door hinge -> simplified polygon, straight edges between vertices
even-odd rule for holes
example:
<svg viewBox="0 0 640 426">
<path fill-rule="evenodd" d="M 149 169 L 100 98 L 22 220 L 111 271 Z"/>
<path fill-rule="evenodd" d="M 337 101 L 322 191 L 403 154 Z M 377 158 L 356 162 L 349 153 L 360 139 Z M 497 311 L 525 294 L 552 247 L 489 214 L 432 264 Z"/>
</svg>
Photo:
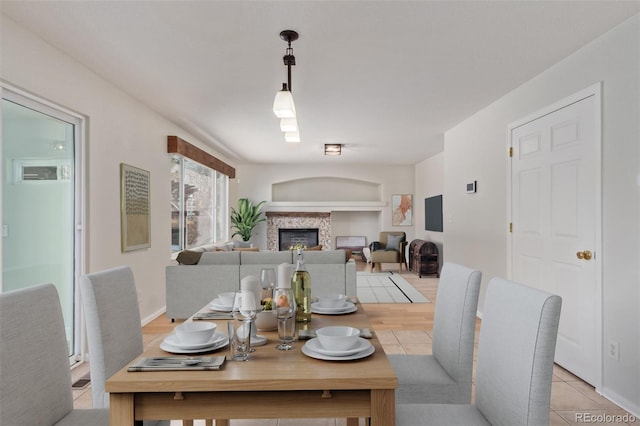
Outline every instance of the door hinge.
<svg viewBox="0 0 640 426">
<path fill-rule="evenodd" d="M 513 223 L 510 223 L 509 226 L 509 232 L 512 233 L 513 231 Z"/>
<path fill-rule="evenodd" d="M 509 147 L 508 151 L 508 155 L 509 157 L 513 157 L 513 147 Z"/>
</svg>

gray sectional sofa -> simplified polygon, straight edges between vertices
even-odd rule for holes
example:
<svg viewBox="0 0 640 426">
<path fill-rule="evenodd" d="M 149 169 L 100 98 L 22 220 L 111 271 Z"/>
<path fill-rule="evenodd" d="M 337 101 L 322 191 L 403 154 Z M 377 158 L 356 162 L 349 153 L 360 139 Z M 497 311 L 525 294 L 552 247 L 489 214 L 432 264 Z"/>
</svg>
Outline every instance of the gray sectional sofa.
<svg viewBox="0 0 640 426">
<path fill-rule="evenodd" d="M 202 253 L 197 264 L 180 264 L 166 266 L 166 315 L 173 320 L 187 318 L 211 301 L 220 293 L 239 290 L 241 278 L 251 275 L 259 276 L 261 268 L 271 267 L 277 270 L 278 265 L 284 263 L 295 263 L 295 255 L 289 251 L 211 251 Z M 341 293 L 349 295 L 356 295 L 356 270 L 354 260 L 345 258 L 351 254 L 342 250 L 327 250 L 323 251 L 305 251 L 304 260 L 307 271 L 311 274 L 312 296 L 327 293 Z"/>
</svg>

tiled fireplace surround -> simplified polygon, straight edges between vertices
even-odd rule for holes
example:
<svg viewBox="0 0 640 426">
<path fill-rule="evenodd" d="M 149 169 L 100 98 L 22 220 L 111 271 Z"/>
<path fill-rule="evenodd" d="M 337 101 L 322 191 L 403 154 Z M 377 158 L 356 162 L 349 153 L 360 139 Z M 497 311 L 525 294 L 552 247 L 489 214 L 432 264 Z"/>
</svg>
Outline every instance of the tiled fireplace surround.
<svg viewBox="0 0 640 426">
<path fill-rule="evenodd" d="M 318 241 L 324 250 L 332 250 L 331 227 L 331 214 L 328 212 L 266 212 L 267 224 L 267 250 L 272 251 L 278 251 L 279 247 L 278 237 L 278 228 L 318 228 Z"/>
</svg>

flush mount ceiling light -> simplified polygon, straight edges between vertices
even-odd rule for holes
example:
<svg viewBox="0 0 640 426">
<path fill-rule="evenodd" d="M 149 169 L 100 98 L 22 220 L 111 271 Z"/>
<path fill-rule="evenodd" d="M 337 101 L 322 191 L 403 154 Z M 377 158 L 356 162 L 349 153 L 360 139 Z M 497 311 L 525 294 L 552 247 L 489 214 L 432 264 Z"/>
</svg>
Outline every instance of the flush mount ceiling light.
<svg viewBox="0 0 640 426">
<path fill-rule="evenodd" d="M 288 45 L 283 60 L 284 64 L 287 68 L 287 83 L 283 83 L 282 90 L 277 92 L 274 100 L 273 107 L 274 114 L 281 120 L 280 125 L 281 131 L 285 133 L 285 140 L 288 142 L 300 142 L 300 137 L 297 122 L 295 105 L 292 94 L 291 71 L 291 67 L 296 65 L 291 43 L 299 38 L 298 32 L 291 30 L 285 30 L 280 33 L 280 38 L 289 44 Z"/>
<path fill-rule="evenodd" d="M 333 156 L 337 156 L 341 155 L 341 150 L 342 144 L 325 144 L 324 147 L 324 154 L 326 155 Z"/>
</svg>

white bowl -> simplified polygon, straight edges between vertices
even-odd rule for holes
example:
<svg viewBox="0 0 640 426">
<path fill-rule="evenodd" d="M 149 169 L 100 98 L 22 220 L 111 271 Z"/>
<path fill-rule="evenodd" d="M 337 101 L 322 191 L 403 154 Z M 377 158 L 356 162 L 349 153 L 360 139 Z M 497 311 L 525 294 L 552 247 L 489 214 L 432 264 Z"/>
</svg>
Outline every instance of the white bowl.
<svg viewBox="0 0 640 426">
<path fill-rule="evenodd" d="M 202 321 L 200 322 L 186 322 L 179 325 L 174 328 L 176 336 L 181 343 L 190 345 L 207 343 L 211 340 L 215 332 L 217 325 L 216 323 Z"/>
<path fill-rule="evenodd" d="M 275 310 L 270 310 L 268 311 L 264 311 L 258 312 L 255 321 L 256 327 L 258 330 L 265 331 L 273 330 L 277 329 L 277 318 Z"/>
<path fill-rule="evenodd" d="M 223 306 L 232 306 L 234 301 L 235 293 L 236 292 L 227 292 L 223 293 L 217 295 L 218 298 Z"/>
<path fill-rule="evenodd" d="M 327 294 L 318 296 L 318 306 L 322 308 L 338 308 L 343 307 L 346 300 L 347 296 L 343 294 Z"/>
<path fill-rule="evenodd" d="M 360 334 L 360 330 L 356 328 L 345 326 L 331 326 L 321 328 L 316 331 L 316 334 L 319 342 L 324 348 L 339 351 L 347 350 L 353 347 L 357 342 Z"/>
</svg>

